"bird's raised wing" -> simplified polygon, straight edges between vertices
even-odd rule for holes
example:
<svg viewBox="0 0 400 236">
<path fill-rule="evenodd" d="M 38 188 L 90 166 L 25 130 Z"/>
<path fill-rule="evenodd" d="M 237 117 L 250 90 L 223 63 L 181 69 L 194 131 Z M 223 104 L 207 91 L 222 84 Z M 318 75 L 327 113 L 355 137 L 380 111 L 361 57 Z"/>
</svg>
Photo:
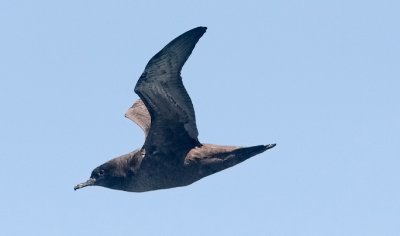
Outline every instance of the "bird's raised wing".
<svg viewBox="0 0 400 236">
<path fill-rule="evenodd" d="M 182 79 L 180 75 L 181 69 L 193 50 L 197 42 L 206 31 L 206 27 L 197 27 L 179 36 L 168 44 L 149 61 L 135 87 L 135 91 L 143 101 L 149 112 L 151 117 L 151 125 L 144 146 L 146 157 L 159 161 L 174 163 L 183 161 L 186 155 L 193 147 L 201 145 L 198 140 L 198 133 L 196 125 L 194 109 L 190 98 L 182 83 Z"/>
<path fill-rule="evenodd" d="M 133 121 L 144 131 L 145 136 L 146 138 L 149 131 L 151 123 L 151 120 L 150 115 L 147 109 L 142 100 L 139 99 L 131 106 L 125 114 L 126 115 L 124 116 Z"/>
</svg>

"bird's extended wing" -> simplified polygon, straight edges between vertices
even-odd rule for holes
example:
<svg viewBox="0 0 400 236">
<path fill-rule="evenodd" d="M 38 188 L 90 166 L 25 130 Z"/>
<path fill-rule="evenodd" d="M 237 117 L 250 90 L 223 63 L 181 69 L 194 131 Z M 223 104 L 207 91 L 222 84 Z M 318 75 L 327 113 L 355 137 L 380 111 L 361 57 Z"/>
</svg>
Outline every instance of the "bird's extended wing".
<svg viewBox="0 0 400 236">
<path fill-rule="evenodd" d="M 144 146 L 146 154 L 146 158 L 153 158 L 160 161 L 174 163 L 178 162 L 183 160 L 188 152 L 194 147 L 199 145 L 194 109 L 190 98 L 182 83 L 182 79 L 180 75 L 181 69 L 193 50 L 197 42 L 206 31 L 206 27 L 197 27 L 179 36 L 168 44 L 149 61 L 135 87 L 135 91 L 143 101 L 149 112 L 151 117 L 151 125 Z"/>
<path fill-rule="evenodd" d="M 126 115 L 124 116 L 133 121 L 144 131 L 145 136 L 146 138 L 149 131 L 151 123 L 151 120 L 150 115 L 147 109 L 142 100 L 139 99 L 131 106 L 125 114 Z"/>
</svg>

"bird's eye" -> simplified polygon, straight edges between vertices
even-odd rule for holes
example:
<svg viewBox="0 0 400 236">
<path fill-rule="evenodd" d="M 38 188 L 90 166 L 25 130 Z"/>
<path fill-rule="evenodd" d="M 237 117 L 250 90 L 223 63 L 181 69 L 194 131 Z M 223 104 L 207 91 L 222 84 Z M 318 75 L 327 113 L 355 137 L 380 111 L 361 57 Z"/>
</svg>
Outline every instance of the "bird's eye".
<svg viewBox="0 0 400 236">
<path fill-rule="evenodd" d="M 104 174 L 104 170 L 101 170 L 98 172 L 99 176 L 103 176 Z"/>
</svg>

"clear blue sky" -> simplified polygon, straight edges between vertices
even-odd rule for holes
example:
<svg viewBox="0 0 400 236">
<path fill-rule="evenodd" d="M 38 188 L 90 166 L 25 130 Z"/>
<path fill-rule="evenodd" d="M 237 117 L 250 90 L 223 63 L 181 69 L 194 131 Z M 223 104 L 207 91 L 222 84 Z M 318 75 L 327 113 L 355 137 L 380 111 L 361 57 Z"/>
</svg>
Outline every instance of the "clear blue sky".
<svg viewBox="0 0 400 236">
<path fill-rule="evenodd" d="M 234 235 L 308 236 L 400 235 L 400 29 L 400 3 L 396 1 L 205 1 L 0 1 L 0 94 L 1 120 L 0 124 L 1 188 L 0 200 L 1 235 Z M 74 192 L 72 186 L 88 178 L 92 169 L 107 160 L 140 147 L 144 141 L 142 131 L 122 115 L 137 97 L 132 90 L 148 60 L 167 43 L 180 34 L 197 26 L 207 26 L 208 30 L 198 44 L 183 70 L 184 83 L 194 103 L 201 142 L 241 145 L 277 143 L 276 147 L 237 166 L 206 178 L 187 187 L 138 194 L 93 187 Z"/>
</svg>

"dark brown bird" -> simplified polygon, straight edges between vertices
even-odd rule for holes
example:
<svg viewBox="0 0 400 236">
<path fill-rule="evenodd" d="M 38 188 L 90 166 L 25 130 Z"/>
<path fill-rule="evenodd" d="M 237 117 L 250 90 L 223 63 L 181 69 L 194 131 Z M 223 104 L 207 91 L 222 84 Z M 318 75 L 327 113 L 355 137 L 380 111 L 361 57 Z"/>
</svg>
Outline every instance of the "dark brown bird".
<svg viewBox="0 0 400 236">
<path fill-rule="evenodd" d="M 203 144 L 199 142 L 194 109 L 190 98 L 183 85 L 180 73 L 182 68 L 198 41 L 206 31 L 206 27 L 197 27 L 181 35 L 169 43 L 148 62 L 135 87 L 135 91 L 140 97 L 127 112 L 125 116 L 142 128 L 145 134 L 145 142 L 142 148 L 111 160 L 101 165 L 93 170 L 89 180 L 74 187 L 75 190 L 88 186 L 101 186 L 113 189 L 135 192 L 140 192 L 184 186 L 188 185 L 207 176 L 233 166 L 268 149 L 273 148 L 276 144 L 261 145 L 249 147 L 224 146 L 209 144 Z"/>
</svg>

